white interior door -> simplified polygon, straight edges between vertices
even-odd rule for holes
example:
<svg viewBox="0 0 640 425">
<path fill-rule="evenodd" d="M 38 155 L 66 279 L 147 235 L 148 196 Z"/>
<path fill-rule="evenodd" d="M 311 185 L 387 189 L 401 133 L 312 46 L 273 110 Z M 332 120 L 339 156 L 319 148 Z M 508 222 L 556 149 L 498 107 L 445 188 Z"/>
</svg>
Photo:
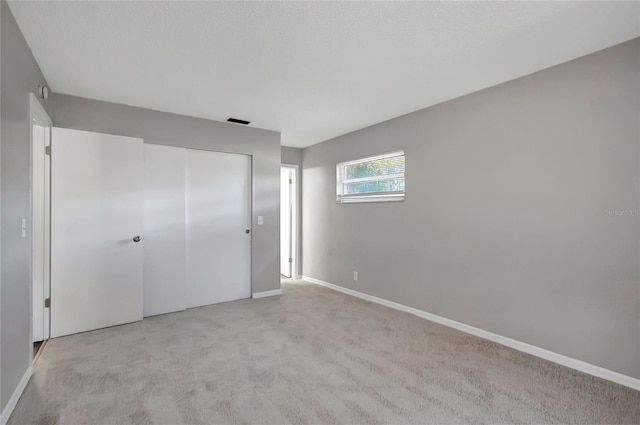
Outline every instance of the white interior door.
<svg viewBox="0 0 640 425">
<path fill-rule="evenodd" d="M 143 244 L 134 242 L 134 237 L 143 233 L 143 141 L 140 139 L 58 128 L 54 128 L 52 142 L 51 205 L 51 335 L 56 337 L 141 320 L 143 316 Z"/>
<path fill-rule="evenodd" d="M 292 168 L 281 167 L 281 174 L 280 207 L 280 271 L 281 275 L 290 278 L 292 274 L 292 207 L 291 199 L 292 177 Z"/>
<path fill-rule="evenodd" d="M 243 155 L 187 149 L 186 154 L 186 183 L 187 285 L 187 308 L 251 297 L 251 192 L 251 157 Z"/>
<path fill-rule="evenodd" d="M 145 159 L 144 210 L 144 317 L 183 310 L 186 306 L 186 246 L 185 223 L 185 206 L 186 152 L 185 148 L 144 144 Z"/>
<path fill-rule="evenodd" d="M 49 297 L 50 235 L 50 157 L 45 154 L 46 147 L 50 145 L 51 135 L 51 120 L 38 101 L 32 94 L 30 98 L 31 128 L 32 178 L 32 257 L 32 275 L 33 327 L 32 336 L 33 341 L 42 341 L 49 338 L 49 309 L 45 307 L 45 299 Z"/>
</svg>

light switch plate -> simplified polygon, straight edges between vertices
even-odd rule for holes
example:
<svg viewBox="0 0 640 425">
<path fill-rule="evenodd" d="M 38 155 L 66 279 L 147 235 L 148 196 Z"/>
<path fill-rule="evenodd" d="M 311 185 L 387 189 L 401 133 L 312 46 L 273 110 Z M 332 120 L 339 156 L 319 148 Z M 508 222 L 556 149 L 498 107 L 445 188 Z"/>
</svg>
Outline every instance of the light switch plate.
<svg viewBox="0 0 640 425">
<path fill-rule="evenodd" d="M 263 216 L 258 216 L 258 225 L 262 225 L 264 224 L 264 220 Z"/>
<path fill-rule="evenodd" d="M 24 217 L 21 221 L 21 235 L 24 239 L 26 237 L 27 223 L 26 219 Z"/>
</svg>

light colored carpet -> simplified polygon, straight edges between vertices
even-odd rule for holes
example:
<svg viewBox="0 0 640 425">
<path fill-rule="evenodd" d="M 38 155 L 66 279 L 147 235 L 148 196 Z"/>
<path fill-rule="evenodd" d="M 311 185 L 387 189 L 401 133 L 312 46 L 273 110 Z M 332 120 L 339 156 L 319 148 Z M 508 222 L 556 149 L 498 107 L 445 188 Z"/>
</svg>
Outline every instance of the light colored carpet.
<svg viewBox="0 0 640 425">
<path fill-rule="evenodd" d="M 640 392 L 620 386 L 406 314 L 299 281 L 285 281 L 282 296 L 225 303 L 147 319 L 138 323 L 55 339 L 48 343 L 9 424 L 330 424 L 524 423 L 640 423 Z"/>
</svg>

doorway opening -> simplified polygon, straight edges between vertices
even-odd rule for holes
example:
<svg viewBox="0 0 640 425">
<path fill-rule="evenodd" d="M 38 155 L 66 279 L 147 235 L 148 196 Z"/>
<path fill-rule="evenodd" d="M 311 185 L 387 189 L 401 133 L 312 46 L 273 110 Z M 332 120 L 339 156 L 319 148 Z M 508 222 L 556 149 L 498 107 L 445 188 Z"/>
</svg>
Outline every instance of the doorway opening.
<svg viewBox="0 0 640 425">
<path fill-rule="evenodd" d="M 298 166 L 293 165 L 281 165 L 280 216 L 280 271 L 282 276 L 286 278 L 296 278 L 298 274 L 297 252 L 298 246 L 297 234 L 298 224 L 297 199 L 298 190 L 297 183 Z"/>
<path fill-rule="evenodd" d="M 51 144 L 52 121 L 34 94 L 29 94 L 30 116 L 31 179 L 31 240 L 32 244 L 31 257 L 31 273 L 32 323 L 30 341 L 32 345 L 32 358 L 34 363 L 50 336 L 50 234 L 51 170 L 50 152 Z M 23 223 L 23 236 L 26 236 L 26 219 Z"/>
</svg>

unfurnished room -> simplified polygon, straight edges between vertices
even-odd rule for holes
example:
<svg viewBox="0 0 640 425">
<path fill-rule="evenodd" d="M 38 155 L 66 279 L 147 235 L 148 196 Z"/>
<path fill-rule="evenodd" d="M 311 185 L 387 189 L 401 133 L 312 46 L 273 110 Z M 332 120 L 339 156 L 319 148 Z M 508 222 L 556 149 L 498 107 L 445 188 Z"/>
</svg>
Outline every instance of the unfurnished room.
<svg viewBox="0 0 640 425">
<path fill-rule="evenodd" d="M 205 424 L 279 425 L 284 424 L 640 424 L 640 1 L 0 1 L 0 425 Z"/>
</svg>

